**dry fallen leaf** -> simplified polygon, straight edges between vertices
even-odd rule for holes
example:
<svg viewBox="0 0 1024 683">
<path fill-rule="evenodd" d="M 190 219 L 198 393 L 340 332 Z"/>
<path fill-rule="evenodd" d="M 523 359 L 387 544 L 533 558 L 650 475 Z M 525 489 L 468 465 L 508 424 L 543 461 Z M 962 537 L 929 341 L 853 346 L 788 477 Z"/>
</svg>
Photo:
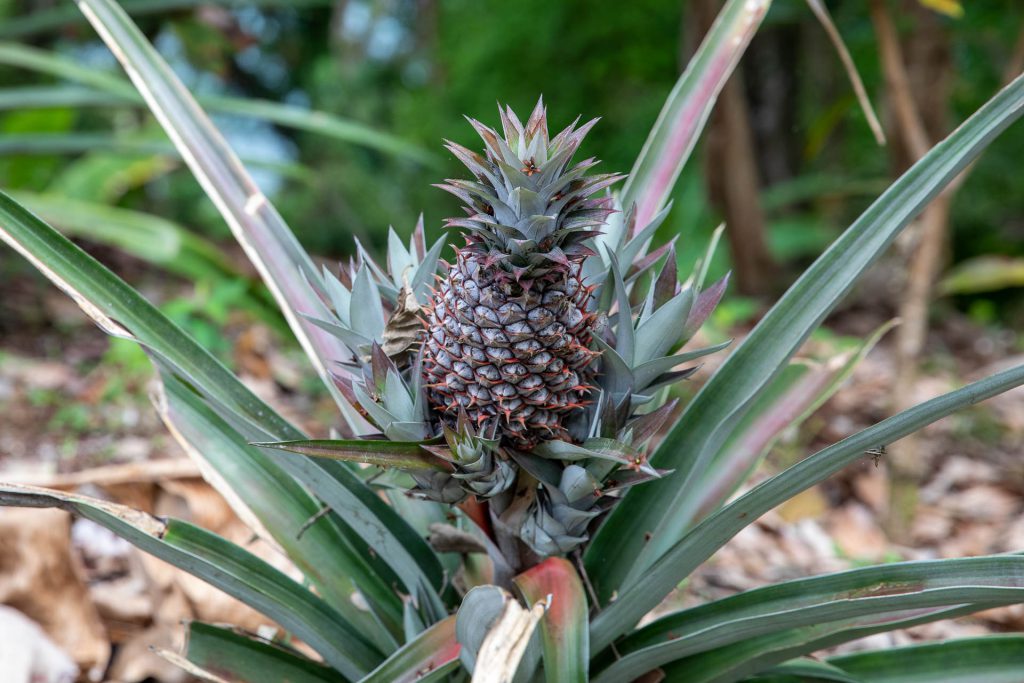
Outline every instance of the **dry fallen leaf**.
<svg viewBox="0 0 1024 683">
<path fill-rule="evenodd" d="M 83 570 L 71 547 L 71 518 L 66 512 L 55 510 L 3 508 L 0 512 L 0 602 L 20 611 L 38 624 L 83 670 L 103 672 L 110 655 L 110 646 L 105 629 L 91 600 L 83 578 Z"/>
<path fill-rule="evenodd" d="M 0 604 L 0 662 L 3 666 L 3 680 L 7 683 L 72 683 L 78 675 L 79 669 L 69 656 L 49 639 L 39 625 L 17 610 Z"/>
</svg>

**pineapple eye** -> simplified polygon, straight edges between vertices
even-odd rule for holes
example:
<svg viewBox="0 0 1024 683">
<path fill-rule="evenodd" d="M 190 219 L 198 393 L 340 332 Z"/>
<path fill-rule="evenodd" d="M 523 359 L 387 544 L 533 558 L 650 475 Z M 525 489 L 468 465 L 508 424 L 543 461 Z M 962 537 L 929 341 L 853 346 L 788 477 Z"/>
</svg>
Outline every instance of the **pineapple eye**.
<svg viewBox="0 0 1024 683">
<path fill-rule="evenodd" d="M 525 164 L 521 171 L 523 173 L 528 176 L 531 176 L 539 171 L 538 167 L 537 167 L 535 162 L 535 158 L 531 157 Z"/>
</svg>

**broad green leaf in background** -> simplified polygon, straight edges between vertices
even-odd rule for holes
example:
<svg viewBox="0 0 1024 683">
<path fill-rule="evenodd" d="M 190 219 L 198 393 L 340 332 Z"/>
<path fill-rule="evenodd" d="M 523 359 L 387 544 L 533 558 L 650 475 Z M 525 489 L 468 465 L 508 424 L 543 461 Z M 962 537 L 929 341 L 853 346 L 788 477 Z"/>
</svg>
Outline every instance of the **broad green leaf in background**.
<svg viewBox="0 0 1024 683">
<path fill-rule="evenodd" d="M 640 230 L 663 208 L 677 179 L 710 115 L 718 94 L 724 86 L 768 10 L 772 0 L 729 0 L 724 7 L 667 99 L 622 189 L 621 204 L 628 209 L 635 201 L 637 205 L 636 224 Z"/>
<path fill-rule="evenodd" d="M 548 603 L 545 614 L 540 623 L 545 678 L 548 683 L 586 683 L 589 679 L 588 673 L 590 661 L 587 601 L 583 585 L 576 568 L 565 558 L 551 557 L 516 577 L 514 583 L 528 605 L 543 601 Z"/>
<path fill-rule="evenodd" d="M 360 633 L 322 600 L 259 558 L 211 533 L 175 519 L 163 521 L 142 512 L 89 497 L 33 487 L 0 484 L 0 504 L 27 507 L 56 507 L 75 513 L 107 528 L 147 552 L 195 575 L 270 617 L 311 646 L 342 674 L 350 678 L 357 678 L 373 669 L 382 659 L 382 655 Z"/>
<path fill-rule="evenodd" d="M 333 0 L 122 0 L 121 4 L 127 12 L 134 16 L 141 16 L 209 5 L 232 7 L 269 7 L 296 8 L 333 5 Z M 63 4 L 53 5 L 24 16 L 5 18 L 0 26 L 0 38 L 22 38 L 60 29 L 67 26 L 85 23 L 84 17 L 72 7 Z"/>
<path fill-rule="evenodd" d="M 695 655 L 786 630 L 802 629 L 828 623 L 833 631 L 845 630 L 860 620 L 926 608 L 956 606 L 964 603 L 1013 604 L 1024 599 L 1024 556 L 995 556 L 989 557 L 901 563 L 865 568 L 782 583 L 753 590 L 676 613 L 655 621 L 619 642 L 615 649 L 622 658 L 613 661 L 594 681 L 631 680 L 656 667 L 689 656 L 696 667 Z M 817 632 L 811 628 L 806 632 L 816 637 Z"/>
<path fill-rule="evenodd" d="M 986 293 L 1011 288 L 1024 288 L 1024 258 L 1016 258 L 1005 256 L 980 256 L 960 263 L 949 271 L 942 279 L 939 285 L 939 290 L 942 294 L 953 295 Z"/>
<path fill-rule="evenodd" d="M 89 87 L 74 89 L 62 86 L 48 90 L 41 88 L 15 89 L 13 95 L 0 98 L 0 102 L 15 103 L 14 96 L 22 92 L 29 96 L 28 103 L 36 107 L 137 106 L 147 104 L 145 90 L 136 91 L 129 82 L 111 73 L 85 67 L 71 59 L 52 52 L 20 44 L 0 42 L 0 63 L 44 73 Z M 368 126 L 327 113 L 269 101 L 203 94 L 198 102 L 216 113 L 249 117 L 363 146 L 423 163 L 436 164 L 435 156 L 411 142 Z M 121 22 L 132 22 L 122 11 L 117 10 Z M 101 14 L 104 18 L 114 19 L 111 15 Z M 116 34 L 120 40 L 128 36 Z"/>
<path fill-rule="evenodd" d="M 19 133 L 0 136 L 0 155 L 9 156 L 24 155 L 85 154 L 101 150 L 140 157 L 159 155 L 160 162 L 166 165 L 178 162 L 181 157 L 177 149 L 167 140 L 103 133 Z M 297 164 L 248 158 L 243 158 L 245 165 L 274 172 L 285 178 L 308 182 L 312 176 L 312 171 Z"/>
<path fill-rule="evenodd" d="M 360 683 L 414 683 L 422 680 L 427 673 L 441 676 L 453 672 L 459 667 L 460 646 L 456 639 L 455 630 L 456 617 L 452 615 L 436 623 L 406 644 L 366 677 Z"/>
<path fill-rule="evenodd" d="M 824 449 L 767 480 L 705 519 L 677 542 L 635 582 L 619 592 L 618 598 L 593 618 L 591 632 L 592 647 L 601 649 L 629 630 L 681 581 L 737 533 L 764 513 L 864 456 L 865 451 L 895 441 L 961 409 L 1024 384 L 1024 364 L 999 373 L 906 410 Z"/>
<path fill-rule="evenodd" d="M 19 191 L 10 193 L 15 200 L 47 221 L 59 226 L 67 233 L 121 249 L 127 253 L 150 262 L 160 264 L 172 272 L 191 278 L 218 276 L 235 279 L 245 277 L 224 255 L 222 250 L 211 242 L 190 232 L 181 226 L 160 217 L 131 210 L 49 194 L 39 194 Z"/>
<path fill-rule="evenodd" d="M 650 460 L 655 467 L 676 470 L 672 475 L 630 490 L 598 530 L 586 553 L 587 571 L 602 602 L 636 581 L 686 533 L 702 503 L 695 486 L 701 473 L 728 437 L 730 429 L 811 333 L 899 233 L 942 188 L 964 168 L 997 136 L 1024 113 L 1024 75 L 1004 88 L 904 174 L 799 278 L 703 387 Z"/>
<path fill-rule="evenodd" d="M 196 666 L 245 683 L 345 683 L 346 679 L 337 672 L 307 658 L 292 650 L 223 628 L 201 622 L 193 621 L 188 626 L 185 657 Z"/>
</svg>

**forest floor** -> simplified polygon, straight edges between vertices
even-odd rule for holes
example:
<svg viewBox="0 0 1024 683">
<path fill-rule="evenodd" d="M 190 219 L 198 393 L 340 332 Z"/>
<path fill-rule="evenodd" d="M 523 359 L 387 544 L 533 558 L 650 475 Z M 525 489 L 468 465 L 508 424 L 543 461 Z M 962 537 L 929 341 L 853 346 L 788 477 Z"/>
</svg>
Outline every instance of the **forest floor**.
<svg viewBox="0 0 1024 683">
<path fill-rule="evenodd" d="M 243 544 L 252 536 L 164 429 L 149 397 L 150 374 L 145 358 L 128 344 L 111 344 L 66 298 L 36 278 L 25 276 L 6 283 L 0 312 L 0 388 L 0 480 L 77 490 L 162 515 L 182 517 Z M 884 533 L 889 493 L 887 459 L 869 457 L 760 518 L 729 543 L 660 609 L 689 605 L 778 581 L 871 564 L 910 559 L 968 556 L 1024 549 L 1024 391 L 1017 389 L 924 430 L 919 449 L 927 464 L 910 535 L 897 544 Z M 94 524 L 56 511 L 1 509 L 0 514 L 0 602 L 41 625 L 57 647 L 79 666 L 86 680 L 181 682 L 188 678 L 151 649 L 180 649 L 184 619 L 236 624 L 271 637 L 275 628 L 258 614 L 195 579 L 141 553 Z M 895 372 L 891 337 L 874 349 L 837 393 L 794 434 L 786 434 L 750 484 L 822 447 L 887 417 Z M 310 383 L 297 353 L 282 353 L 272 331 L 244 319 L 228 319 L 227 361 L 239 370 L 247 383 L 290 418 L 320 434 L 334 413 L 329 398 L 308 399 Z M 954 315 L 936 324 L 930 339 L 916 398 L 924 400 L 1024 359 L 1015 356 L 1013 336 L 977 327 Z M 866 638 L 840 647 L 843 651 L 992 632 L 1024 630 L 1024 605 Z M 835 333 L 864 337 L 884 319 L 869 310 L 851 309 L 828 323 Z M 12 615 L 0 606 L 0 632 Z M 251 543 L 252 550 L 273 560 L 272 552 Z M 717 359 L 698 374 L 707 378 Z"/>
</svg>

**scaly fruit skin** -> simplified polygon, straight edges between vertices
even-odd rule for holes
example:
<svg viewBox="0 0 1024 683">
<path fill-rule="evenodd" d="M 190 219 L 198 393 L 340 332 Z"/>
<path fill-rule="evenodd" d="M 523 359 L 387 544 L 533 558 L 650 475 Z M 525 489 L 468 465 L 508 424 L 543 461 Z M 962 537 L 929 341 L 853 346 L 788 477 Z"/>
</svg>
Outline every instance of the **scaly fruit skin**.
<svg viewBox="0 0 1024 683">
<path fill-rule="evenodd" d="M 430 402 L 451 423 L 462 409 L 476 425 L 495 425 L 511 446 L 529 450 L 541 439 L 569 440 L 562 418 L 585 404 L 591 376 L 590 364 L 597 354 L 589 349 L 594 314 L 587 311 L 591 290 L 580 281 L 581 260 L 570 260 L 565 269 L 552 269 L 530 282 L 517 281 L 502 267 L 472 253 L 460 252 L 448 278 L 439 282 L 428 318 L 429 336 L 426 343 L 424 365 Z"/>
<path fill-rule="evenodd" d="M 583 261 L 594 252 L 583 243 L 597 235 L 611 211 L 612 198 L 600 192 L 621 178 L 614 174 L 585 176 L 597 162 L 592 158 L 572 165 L 572 158 L 593 121 L 577 128 L 575 124 L 549 139 L 544 104 L 539 103 L 524 126 L 509 109 L 500 111 L 504 136 L 476 121 L 470 121 L 486 143 L 485 157 L 452 142 L 447 147 L 473 172 L 474 180 L 448 180 L 442 187 L 465 201 L 466 218 L 449 219 L 448 225 L 466 230 L 467 245 L 458 251 L 456 261 L 434 291 L 432 307 L 428 314 L 423 366 L 429 401 L 444 424 L 453 425 L 461 409 L 481 428 L 495 428 L 506 446 L 527 451 L 544 440 L 568 440 L 567 417 L 585 406 L 593 373 L 590 366 L 597 353 L 589 348 L 595 317 L 588 309 L 591 291 L 582 280 Z"/>
</svg>

